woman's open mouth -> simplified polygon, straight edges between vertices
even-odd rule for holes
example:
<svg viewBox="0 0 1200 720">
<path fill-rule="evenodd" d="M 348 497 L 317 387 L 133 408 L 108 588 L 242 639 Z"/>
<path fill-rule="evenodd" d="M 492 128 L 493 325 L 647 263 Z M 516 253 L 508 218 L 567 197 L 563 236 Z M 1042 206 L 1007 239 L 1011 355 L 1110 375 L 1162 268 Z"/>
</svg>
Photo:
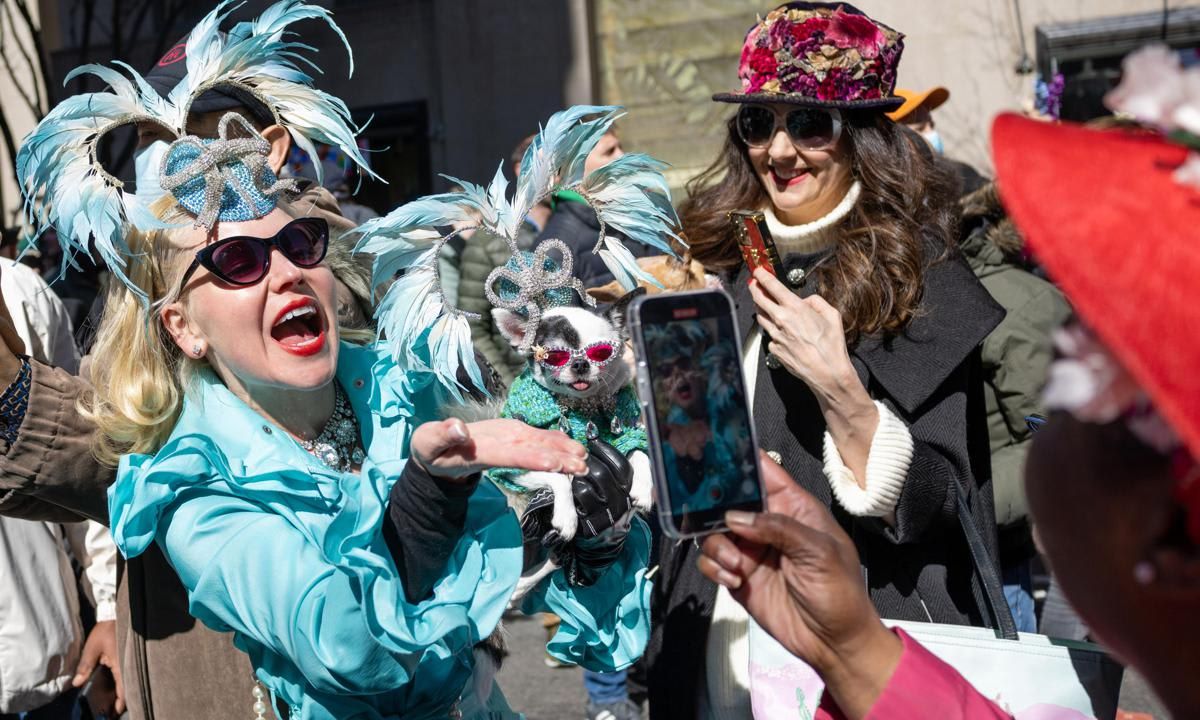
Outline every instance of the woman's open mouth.
<svg viewBox="0 0 1200 720">
<path fill-rule="evenodd" d="M 287 304 L 278 315 L 270 331 L 271 336 L 285 351 L 298 356 L 310 356 L 320 351 L 325 346 L 326 336 L 322 316 L 315 301 L 310 298 L 302 298 Z"/>
<path fill-rule="evenodd" d="M 807 169 L 801 168 L 785 171 L 772 167 L 770 170 L 770 174 L 777 187 L 781 190 L 804 181 L 811 176 L 811 172 Z"/>
<path fill-rule="evenodd" d="M 691 382 L 685 380 L 676 385 L 674 392 L 676 399 L 680 402 L 686 403 L 691 401 L 693 395 Z"/>
</svg>

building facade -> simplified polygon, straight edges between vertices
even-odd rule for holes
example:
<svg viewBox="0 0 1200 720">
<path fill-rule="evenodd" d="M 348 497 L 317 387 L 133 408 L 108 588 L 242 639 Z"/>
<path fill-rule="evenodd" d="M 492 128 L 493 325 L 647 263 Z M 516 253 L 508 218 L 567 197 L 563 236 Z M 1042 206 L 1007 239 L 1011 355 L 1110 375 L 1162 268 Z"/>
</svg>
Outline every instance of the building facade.
<svg viewBox="0 0 1200 720">
<path fill-rule="evenodd" d="M 650 153 L 671 163 L 670 180 L 677 189 L 715 157 L 731 107 L 711 102 L 712 93 L 736 87 L 736 64 L 744 32 L 771 6 L 756 0 L 317 0 L 332 10 L 355 50 L 355 73 L 347 79 L 347 59 L 333 34 L 314 23 L 304 39 L 319 48 L 320 86 L 344 98 L 362 124 L 373 163 L 390 184 L 363 183 L 359 199 L 381 212 L 423 193 L 448 187 L 441 174 L 485 183 L 518 142 L 554 111 L 575 103 L 604 102 L 628 107 L 619 127 L 625 148 Z M 1113 81 L 1118 56 L 1161 33 L 1177 46 L 1196 46 L 1196 8 L 1172 7 L 1161 23 L 1152 22 L 1162 0 L 857 0 L 860 9 L 907 34 L 899 80 L 906 87 L 946 86 L 952 98 L 934 114 L 949 154 L 989 173 L 988 128 L 994 114 L 1029 105 L 1035 76 L 1024 71 L 1061 69 L 1096 85 Z M 39 24 L 53 95 L 81 91 L 80 82 L 62 90 L 61 78 L 79 63 L 122 57 L 145 69 L 209 8 L 206 4 L 176 0 L 125 3 L 149 8 L 140 24 L 132 20 L 106 24 L 105 18 L 122 17 L 122 0 L 29 0 Z M 36 113 L 25 111 L 16 85 L 39 78 L 37 64 L 22 70 L 18 61 L 15 74 L 0 75 L 0 99 L 17 143 L 34 123 Z M 10 171 L 0 183 L 6 222 L 13 223 L 20 201 Z M 250 0 L 234 14 L 236 19 L 252 18 L 272 0 Z M 0 25 L 7 38 L 21 27 Z M 12 160 L 0 144 L 0 155 L 9 168 Z M 1141 25 L 1120 19 L 1140 15 Z"/>
</svg>

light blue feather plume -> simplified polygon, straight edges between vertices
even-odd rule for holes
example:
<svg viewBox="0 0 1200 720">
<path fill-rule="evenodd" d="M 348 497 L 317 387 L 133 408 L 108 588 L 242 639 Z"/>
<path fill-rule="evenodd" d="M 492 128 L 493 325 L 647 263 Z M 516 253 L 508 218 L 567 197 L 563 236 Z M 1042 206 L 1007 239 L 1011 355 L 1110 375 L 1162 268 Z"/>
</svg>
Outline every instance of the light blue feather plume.
<svg viewBox="0 0 1200 720">
<path fill-rule="evenodd" d="M 153 122 L 181 135 L 185 132 L 187 111 L 194 96 L 215 85 L 234 84 L 249 90 L 269 105 L 298 145 L 315 158 L 314 141 L 336 146 L 368 174 L 375 177 L 358 148 L 350 112 L 342 101 L 312 87 L 312 79 L 304 68 L 320 71 L 307 56 L 314 48 L 285 38 L 288 26 L 300 20 L 317 19 L 325 22 L 351 51 L 345 37 L 327 9 L 298 0 L 280 0 L 252 22 L 240 23 L 224 35 L 218 30 L 223 20 L 242 3 L 232 0 L 223 0 L 190 32 L 187 44 L 187 76 L 163 99 L 136 70 L 120 62 L 115 68 L 92 64 L 77 68 L 67 75 L 66 82 L 82 74 L 92 74 L 107 84 L 111 91 L 69 97 L 52 110 L 24 140 L 15 160 L 26 214 L 39 236 L 48 226 L 56 227 L 63 250 L 64 267 L 77 264 L 77 255 L 93 251 L 119 279 L 145 300 L 144 291 L 131 285 L 126 274 L 130 251 L 124 239 L 131 225 L 144 230 L 172 227 L 158 220 L 117 181 L 93 163 L 97 144 L 108 130 L 126 123 Z"/>
<path fill-rule="evenodd" d="M 312 157 L 317 155 L 314 143 L 319 142 L 336 147 L 354 162 L 364 174 L 382 180 L 370 167 L 357 145 L 356 139 L 359 129 L 353 122 L 349 109 L 340 99 L 312 87 L 313 79 L 300 64 L 319 72 L 319 67 L 304 54 L 314 51 L 310 45 L 286 39 L 291 23 L 311 19 L 323 20 L 337 35 L 349 54 L 351 75 L 353 71 L 353 54 L 345 36 L 326 8 L 296 0 L 282 0 L 269 8 L 254 21 L 240 23 L 227 33 L 219 32 L 221 21 L 236 7 L 235 0 L 223 0 L 200 22 L 189 36 L 187 47 L 188 75 L 171 91 L 170 98 L 177 111 L 176 126 L 182 128 L 189 101 L 207 89 L 224 84 L 246 87 L 266 102 L 299 147 Z M 323 181 L 323 167 L 314 162 L 318 182 Z"/>
<path fill-rule="evenodd" d="M 372 287 L 378 287 L 394 280 L 376 310 L 378 333 L 388 344 L 399 367 L 406 371 L 434 373 L 441 384 L 456 398 L 462 398 L 457 369 L 464 367 L 474 388 L 485 390 L 481 372 L 475 359 L 470 333 L 470 316 L 448 305 L 442 292 L 437 264 L 440 250 L 450 236 L 441 236 L 434 228 L 474 220 L 472 212 L 483 213 L 488 194 L 478 186 L 470 185 L 467 192 L 427 196 L 401 206 L 387 215 L 364 222 L 354 232 L 360 236 L 354 252 L 373 254 Z"/>
<path fill-rule="evenodd" d="M 161 98 L 147 98 L 140 90 L 145 81 L 135 72 L 129 71 L 135 80 L 131 81 L 116 70 L 95 65 L 81 67 L 67 77 L 67 81 L 82 73 L 94 74 L 112 86 L 113 92 L 83 94 L 66 99 L 52 110 L 26 137 L 17 153 L 16 168 L 24 199 L 24 213 L 39 235 L 53 225 L 63 251 L 63 271 L 69 266 L 78 266 L 77 255 L 89 255 L 93 250 L 118 279 L 145 300 L 145 293 L 131 284 L 126 273 L 129 249 L 125 239 L 130 218 L 125 207 L 133 198 L 124 191 L 120 181 L 110 177 L 92 162 L 99 141 L 111 130 L 124 124 L 145 120 L 161 123 Z"/>
<path fill-rule="evenodd" d="M 585 159 L 623 111 L 617 106 L 577 106 L 550 117 L 523 156 L 512 199 L 508 199 L 508 183 L 501 166 L 487 187 L 445 176 L 462 187 L 464 192 L 430 196 L 413 202 L 357 228 L 362 237 L 355 251 L 374 254 L 373 281 L 377 287 L 400 274 L 377 311 L 380 329 L 392 346 L 392 354 L 404 369 L 434 372 L 443 385 L 458 394 L 457 369 L 464 367 L 477 388 L 483 386 L 471 347 L 465 314 L 445 303 L 437 273 L 437 254 L 447 238 L 418 233 L 474 219 L 483 229 L 504 239 L 516 253 L 515 238 L 521 222 L 533 206 L 558 190 L 578 190 L 596 211 L 603 227 L 621 231 L 629 238 L 673 255 L 671 240 L 682 242 L 674 229 L 678 224 L 660 162 L 643 155 L 628 155 L 584 177 Z M 629 249 L 617 238 L 600 234 L 595 249 L 623 286 L 631 290 L 641 281 L 662 286 L 638 265 Z"/>
</svg>

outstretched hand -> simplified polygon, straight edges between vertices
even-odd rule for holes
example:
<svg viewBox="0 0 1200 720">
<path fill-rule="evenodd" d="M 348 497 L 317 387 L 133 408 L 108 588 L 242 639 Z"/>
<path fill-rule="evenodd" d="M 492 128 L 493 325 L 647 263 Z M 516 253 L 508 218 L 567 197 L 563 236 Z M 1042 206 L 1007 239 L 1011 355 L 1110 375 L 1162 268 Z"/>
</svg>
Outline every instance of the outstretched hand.
<svg viewBox="0 0 1200 720">
<path fill-rule="evenodd" d="M 448 479 L 463 479 L 489 468 L 513 468 L 521 470 L 551 472 L 573 475 L 585 473 L 587 452 L 583 446 L 561 432 L 538 429 L 513 419 L 497 419 L 468 423 L 457 419 L 422 424 L 414 431 L 411 442 L 412 457 L 432 475 Z"/>
<path fill-rule="evenodd" d="M 822 504 L 798 486 L 783 469 L 765 457 L 761 463 L 768 495 L 768 513 L 758 514 L 731 512 L 725 516 L 731 533 L 712 535 L 705 540 L 698 566 L 707 577 L 728 588 L 732 595 L 765 630 L 793 654 L 813 666 L 820 673 L 842 710 L 850 717 L 862 717 L 879 696 L 900 659 L 901 641 L 883 626 L 864 588 L 857 552 L 850 539 Z"/>
</svg>

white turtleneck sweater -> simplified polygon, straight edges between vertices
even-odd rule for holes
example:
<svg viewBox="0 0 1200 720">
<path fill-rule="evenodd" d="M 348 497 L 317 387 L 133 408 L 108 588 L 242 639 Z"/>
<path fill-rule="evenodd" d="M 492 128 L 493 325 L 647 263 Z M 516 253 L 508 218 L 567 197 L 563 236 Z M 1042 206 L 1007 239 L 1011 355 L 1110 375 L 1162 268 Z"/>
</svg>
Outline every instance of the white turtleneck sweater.
<svg viewBox="0 0 1200 720">
<path fill-rule="evenodd" d="M 823 458 L 824 470 L 836 499 L 851 515 L 885 517 L 893 513 L 911 463 L 913 448 L 912 438 L 905 424 L 883 404 L 876 401 L 880 419 L 869 452 L 864 487 L 860 487 L 852 471 L 846 467 L 830 434 L 825 432 Z M 706 647 L 706 691 L 701 698 L 700 717 L 709 720 L 744 720 L 751 717 L 749 674 L 748 615 L 723 586 L 719 587 Z M 862 186 L 856 181 L 839 204 L 827 215 L 807 224 L 792 226 L 786 225 L 776 217 L 771 206 L 764 210 L 767 224 L 780 255 L 811 254 L 832 246 L 838 239 L 837 226 L 849 213 L 859 198 Z M 743 355 L 743 367 L 746 383 L 747 400 L 752 406 L 757 380 L 762 340 L 761 330 L 756 326 L 748 336 Z"/>
</svg>

